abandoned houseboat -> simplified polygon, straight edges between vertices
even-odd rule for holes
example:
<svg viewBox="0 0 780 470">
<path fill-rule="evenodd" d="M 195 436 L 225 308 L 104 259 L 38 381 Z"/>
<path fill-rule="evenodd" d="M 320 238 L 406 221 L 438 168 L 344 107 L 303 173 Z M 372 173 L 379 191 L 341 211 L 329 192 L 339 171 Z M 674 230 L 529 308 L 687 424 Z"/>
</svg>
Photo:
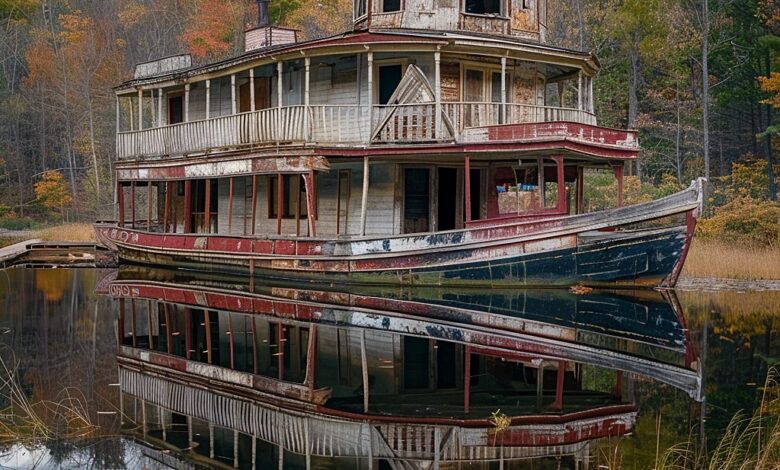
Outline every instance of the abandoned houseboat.
<svg viewBox="0 0 780 470">
<path fill-rule="evenodd" d="M 171 57 L 136 66 L 135 77 L 117 88 L 117 221 L 95 225 L 99 239 L 127 261 L 202 270 L 256 274 L 275 278 L 363 284 L 511 286 L 526 285 L 674 285 L 681 270 L 702 202 L 702 181 L 679 193 L 651 203 L 622 207 L 623 166 L 638 156 L 637 132 L 599 127 L 594 114 L 592 78 L 599 68 L 593 55 L 546 45 L 546 0 L 384 1 L 354 0 L 354 30 L 334 37 L 298 42 L 296 31 L 267 24 L 267 1 L 260 1 L 260 25 L 246 32 L 246 53 L 218 62 L 194 67 L 189 56 Z M 615 174 L 618 208 L 589 213 L 585 212 L 583 174 L 587 168 L 603 168 Z"/>
</svg>

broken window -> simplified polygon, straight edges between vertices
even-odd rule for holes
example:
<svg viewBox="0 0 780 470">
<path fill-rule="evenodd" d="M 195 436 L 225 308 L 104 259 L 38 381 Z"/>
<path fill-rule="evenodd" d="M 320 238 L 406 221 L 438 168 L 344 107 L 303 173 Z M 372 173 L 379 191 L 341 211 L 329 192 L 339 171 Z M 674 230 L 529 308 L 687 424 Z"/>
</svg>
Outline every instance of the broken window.
<svg viewBox="0 0 780 470">
<path fill-rule="evenodd" d="M 283 185 L 282 218 L 295 218 L 296 213 L 302 218 L 307 218 L 306 191 L 303 176 L 299 175 L 282 175 Z M 278 202 L 277 198 L 278 192 L 278 176 L 269 176 L 269 192 L 268 196 L 269 206 L 269 218 L 277 218 L 277 214 Z"/>
<path fill-rule="evenodd" d="M 488 15 L 502 15 L 501 0 L 465 0 L 465 13 Z"/>
<path fill-rule="evenodd" d="M 382 5 L 382 12 L 396 12 L 401 10 L 401 0 L 383 0 Z"/>
<path fill-rule="evenodd" d="M 353 7 L 353 15 L 355 20 L 359 19 L 363 17 L 367 14 L 367 0 L 354 0 Z"/>
</svg>

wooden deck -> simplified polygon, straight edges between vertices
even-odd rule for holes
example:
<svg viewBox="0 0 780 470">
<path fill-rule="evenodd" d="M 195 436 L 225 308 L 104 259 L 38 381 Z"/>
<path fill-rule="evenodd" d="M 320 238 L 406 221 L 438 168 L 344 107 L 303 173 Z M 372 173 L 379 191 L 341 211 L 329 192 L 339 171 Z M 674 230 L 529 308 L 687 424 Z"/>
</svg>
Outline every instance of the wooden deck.
<svg viewBox="0 0 780 470">
<path fill-rule="evenodd" d="M 200 154 L 214 151 L 242 149 L 285 144 L 342 145 L 375 145 L 450 142 L 459 142 L 467 129 L 508 124 L 558 122 L 568 122 L 596 126 L 596 117 L 585 110 L 517 104 L 446 102 L 441 104 L 441 115 L 435 103 L 402 104 L 390 106 L 358 106 L 332 105 L 286 106 L 134 131 L 118 133 L 116 140 L 117 158 L 121 160 L 178 155 Z"/>
</svg>

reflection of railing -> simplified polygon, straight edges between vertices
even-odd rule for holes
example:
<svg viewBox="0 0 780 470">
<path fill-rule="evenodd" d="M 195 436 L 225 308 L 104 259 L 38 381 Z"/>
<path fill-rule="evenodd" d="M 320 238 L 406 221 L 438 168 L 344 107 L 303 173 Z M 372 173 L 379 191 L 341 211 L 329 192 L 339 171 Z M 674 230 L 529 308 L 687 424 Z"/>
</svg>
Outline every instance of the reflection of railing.
<svg viewBox="0 0 780 470">
<path fill-rule="evenodd" d="M 192 233 L 218 233 L 218 212 L 211 212 L 209 222 L 210 230 L 205 229 L 207 228 L 206 219 L 206 214 L 203 212 L 193 212 L 192 214 L 193 220 Z"/>
<path fill-rule="evenodd" d="M 596 124 L 595 116 L 589 112 L 577 109 L 519 104 L 442 102 L 442 121 L 437 123 L 436 104 L 423 103 L 375 106 L 371 112 L 367 106 L 347 105 L 300 105 L 268 109 L 117 134 L 116 148 L 118 159 L 199 153 L 219 149 L 278 143 L 299 143 L 308 141 L 326 144 L 357 143 L 369 144 L 424 142 L 450 140 L 458 137 L 461 131 L 468 128 L 503 124 L 536 123 L 555 121 L 567 121 L 592 125 Z"/>
</svg>

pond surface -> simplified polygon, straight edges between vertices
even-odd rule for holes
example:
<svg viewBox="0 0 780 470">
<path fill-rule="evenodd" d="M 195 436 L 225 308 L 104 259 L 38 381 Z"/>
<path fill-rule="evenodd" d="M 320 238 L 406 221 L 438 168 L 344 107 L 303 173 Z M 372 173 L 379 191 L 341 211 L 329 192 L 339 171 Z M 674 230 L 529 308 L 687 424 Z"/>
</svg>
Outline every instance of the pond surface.
<svg viewBox="0 0 780 470">
<path fill-rule="evenodd" d="M 366 287 L 347 291 L 337 286 L 279 285 L 241 279 L 124 267 L 121 271 L 8 269 L 0 275 L 0 429 L 2 468 L 348 468 L 352 469 L 475 468 L 597 468 L 620 461 L 625 468 L 652 468 L 666 448 L 689 441 L 714 446 L 736 411 L 751 413 L 760 403 L 768 367 L 780 353 L 780 292 L 718 292 L 592 291 L 580 295 L 558 290 L 451 290 Z"/>
</svg>

